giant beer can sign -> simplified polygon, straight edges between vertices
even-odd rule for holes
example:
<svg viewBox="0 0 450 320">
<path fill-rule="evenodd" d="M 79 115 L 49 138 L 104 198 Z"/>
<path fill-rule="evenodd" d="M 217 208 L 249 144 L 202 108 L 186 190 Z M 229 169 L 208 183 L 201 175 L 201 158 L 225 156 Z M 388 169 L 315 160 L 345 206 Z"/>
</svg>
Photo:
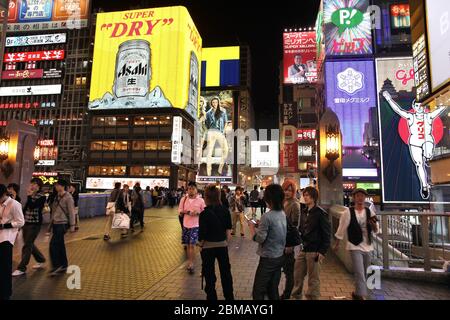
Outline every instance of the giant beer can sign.
<svg viewBox="0 0 450 320">
<path fill-rule="evenodd" d="M 135 10 L 120 12 L 98 13 L 97 19 L 89 106 L 89 110 L 96 110 L 132 108 L 155 108 L 172 107 L 184 109 L 196 118 L 199 99 L 200 82 L 198 78 L 200 71 L 200 63 L 192 63 L 192 57 L 201 57 L 201 38 L 186 8 L 182 7 L 168 7 L 162 8 Z"/>
<path fill-rule="evenodd" d="M 114 87 L 114 93 L 117 98 L 135 96 L 145 97 L 149 93 L 150 72 L 149 68 L 150 56 L 150 42 L 143 40 L 129 40 L 120 45 L 116 61 L 116 77 Z"/>
</svg>

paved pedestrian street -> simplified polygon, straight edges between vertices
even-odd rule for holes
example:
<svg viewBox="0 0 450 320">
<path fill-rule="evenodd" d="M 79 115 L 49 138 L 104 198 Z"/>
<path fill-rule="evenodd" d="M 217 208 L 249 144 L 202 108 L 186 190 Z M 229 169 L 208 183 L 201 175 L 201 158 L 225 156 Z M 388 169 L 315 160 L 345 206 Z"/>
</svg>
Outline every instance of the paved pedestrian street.
<svg viewBox="0 0 450 320">
<path fill-rule="evenodd" d="M 49 264 L 45 270 L 36 271 L 31 269 L 35 262 L 31 260 L 27 274 L 13 280 L 13 300 L 25 299 L 78 300 L 76 299 L 124 300 L 204 300 L 206 296 L 201 288 L 200 265 L 200 254 L 197 255 L 195 275 L 187 274 L 184 261 L 185 257 L 184 249 L 180 244 L 180 227 L 176 210 L 167 208 L 146 210 L 145 219 L 146 225 L 143 233 L 138 226 L 134 234 L 122 240 L 118 231 L 112 234 L 112 240 L 108 242 L 103 241 L 103 230 L 106 220 L 102 217 L 82 220 L 80 231 L 73 234 L 68 234 L 66 238 L 69 264 L 79 266 L 81 271 L 81 290 L 67 288 L 68 273 L 52 279 L 48 274 Z M 247 238 L 234 237 L 229 248 L 236 299 L 251 299 L 254 276 L 258 262 L 256 251 L 257 244 Z M 382 289 L 373 291 L 372 299 L 385 300 L 426 299 L 450 299 L 450 291 L 447 286 L 386 279 L 382 279 Z M 330 252 L 323 266 L 321 278 L 321 299 L 349 299 L 353 289 L 351 276 Z M 44 228 L 36 243 L 48 257 L 48 241 Z M 22 243 L 18 240 L 14 249 L 14 268 L 19 262 Z M 220 277 L 217 271 L 218 281 L 217 286 L 219 299 L 223 299 L 220 283 Z M 282 276 L 280 292 L 284 285 L 284 280 Z"/>
</svg>

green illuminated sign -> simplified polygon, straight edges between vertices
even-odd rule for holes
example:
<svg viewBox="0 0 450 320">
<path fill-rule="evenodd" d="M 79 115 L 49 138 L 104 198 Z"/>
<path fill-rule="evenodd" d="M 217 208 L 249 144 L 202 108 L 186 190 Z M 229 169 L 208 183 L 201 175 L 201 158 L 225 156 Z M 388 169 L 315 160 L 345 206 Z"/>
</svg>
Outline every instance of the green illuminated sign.
<svg viewBox="0 0 450 320">
<path fill-rule="evenodd" d="M 356 9 L 352 8 L 342 8 L 337 10 L 332 14 L 331 19 L 332 23 L 339 28 L 339 34 L 341 34 L 348 28 L 352 28 L 358 26 L 363 20 L 364 16 L 362 12 Z"/>
<path fill-rule="evenodd" d="M 375 190 L 381 189 L 380 188 L 380 183 L 357 183 L 356 187 L 358 188 L 362 188 L 368 190 L 368 189 Z"/>
</svg>

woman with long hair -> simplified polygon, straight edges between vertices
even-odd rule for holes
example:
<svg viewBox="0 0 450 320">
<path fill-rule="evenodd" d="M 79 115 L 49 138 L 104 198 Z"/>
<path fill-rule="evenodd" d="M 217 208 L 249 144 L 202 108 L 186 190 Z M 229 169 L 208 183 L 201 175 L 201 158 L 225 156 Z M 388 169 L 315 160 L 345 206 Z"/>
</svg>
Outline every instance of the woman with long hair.
<svg viewBox="0 0 450 320">
<path fill-rule="evenodd" d="M 205 291 L 207 295 L 207 300 L 217 300 L 217 295 L 215 287 L 216 280 L 215 269 L 215 259 L 218 261 L 223 291 L 224 296 L 226 300 L 234 300 L 233 289 L 233 283 L 228 253 L 228 241 L 231 236 L 231 217 L 227 208 L 222 205 L 220 200 L 221 194 L 219 189 L 214 185 L 209 185 L 205 190 L 205 202 L 206 206 L 199 219 L 199 241 L 198 245 L 201 249 L 202 267 L 202 275 L 206 281 Z"/>
</svg>

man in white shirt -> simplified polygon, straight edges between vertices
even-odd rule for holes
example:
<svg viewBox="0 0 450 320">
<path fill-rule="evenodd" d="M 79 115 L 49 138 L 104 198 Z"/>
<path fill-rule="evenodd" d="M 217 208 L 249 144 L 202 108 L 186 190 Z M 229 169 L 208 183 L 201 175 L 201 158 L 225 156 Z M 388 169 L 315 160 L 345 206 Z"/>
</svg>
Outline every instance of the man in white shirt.
<svg viewBox="0 0 450 320">
<path fill-rule="evenodd" d="M 364 300 L 367 296 L 367 290 L 366 275 L 367 269 L 371 264 L 371 251 L 373 251 L 372 236 L 377 233 L 379 228 L 375 212 L 366 206 L 367 191 L 358 187 L 353 192 L 354 207 L 347 209 L 340 219 L 338 229 L 335 235 L 336 239 L 335 250 L 339 249 L 340 242 L 346 233 L 348 238 L 346 249 L 350 251 L 353 266 L 355 285 L 355 292 L 351 293 L 354 300 Z"/>
<path fill-rule="evenodd" d="M 0 300 L 9 300 L 12 293 L 12 265 L 13 247 L 19 230 L 25 223 L 21 205 L 15 200 L 14 200 L 7 195 L 7 189 L 5 185 L 0 184 Z"/>
</svg>

